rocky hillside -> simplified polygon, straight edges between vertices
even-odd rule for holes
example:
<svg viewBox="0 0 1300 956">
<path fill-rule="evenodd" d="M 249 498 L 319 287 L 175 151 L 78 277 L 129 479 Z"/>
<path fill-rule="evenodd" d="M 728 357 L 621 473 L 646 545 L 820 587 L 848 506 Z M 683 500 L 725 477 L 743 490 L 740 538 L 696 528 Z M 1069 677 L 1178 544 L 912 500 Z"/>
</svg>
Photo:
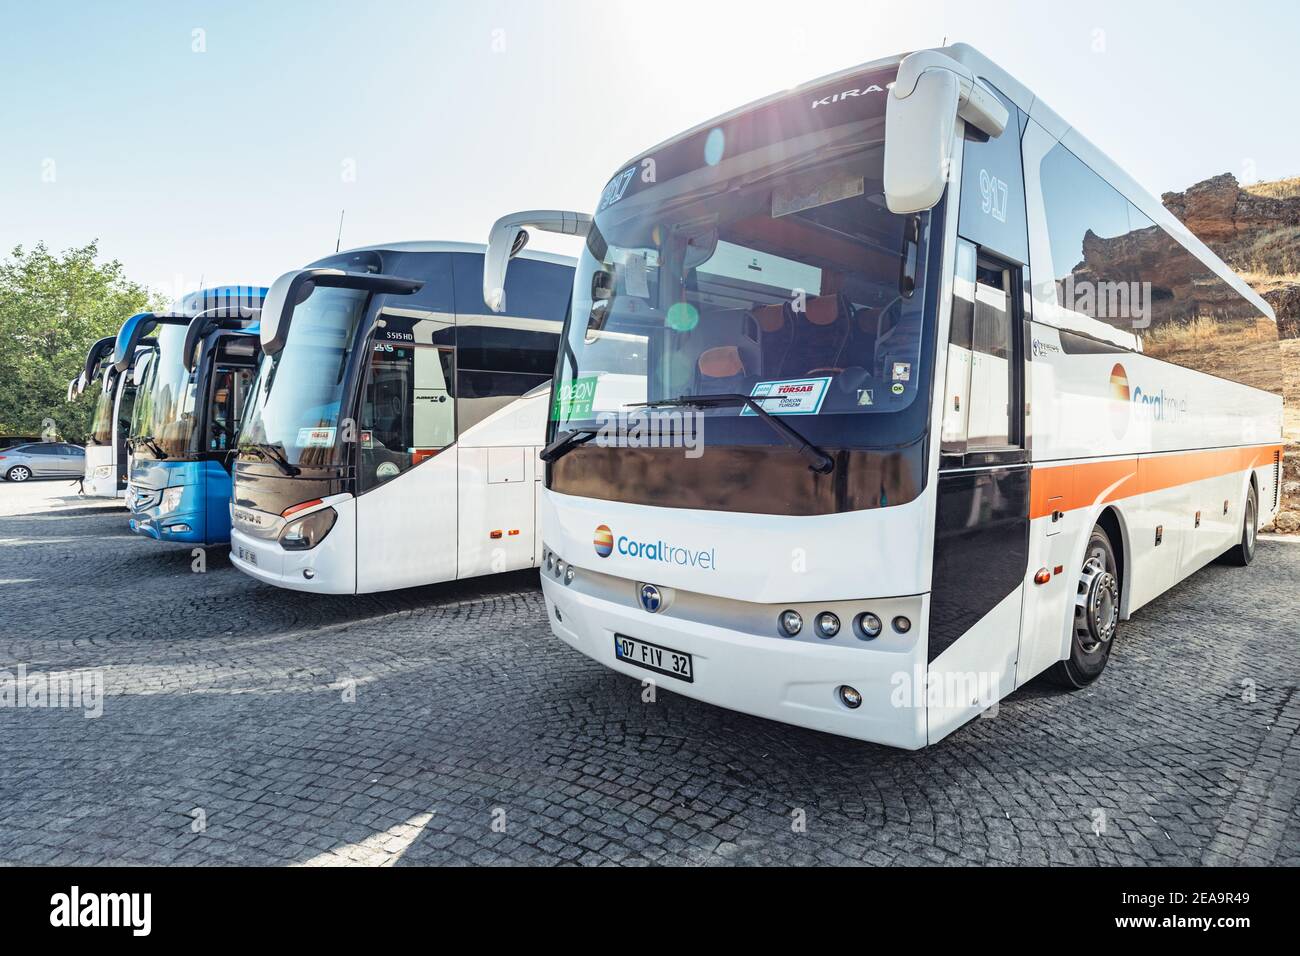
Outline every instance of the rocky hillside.
<svg viewBox="0 0 1300 956">
<path fill-rule="evenodd" d="M 1285 428 L 1287 443 L 1284 472 L 1283 502 L 1275 530 L 1293 533 L 1300 532 L 1300 178 L 1242 186 L 1232 174 L 1223 174 L 1194 185 L 1182 192 L 1168 192 L 1162 197 L 1164 204 L 1271 304 L 1279 321 L 1285 377 Z"/>
</svg>

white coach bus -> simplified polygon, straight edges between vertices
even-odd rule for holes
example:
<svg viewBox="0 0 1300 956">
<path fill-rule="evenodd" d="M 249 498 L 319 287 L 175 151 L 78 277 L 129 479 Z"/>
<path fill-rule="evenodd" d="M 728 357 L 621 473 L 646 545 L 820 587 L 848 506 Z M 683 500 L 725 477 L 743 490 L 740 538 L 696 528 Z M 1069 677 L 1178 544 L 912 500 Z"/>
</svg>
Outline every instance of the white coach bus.
<svg viewBox="0 0 1300 956">
<path fill-rule="evenodd" d="M 375 592 L 537 566 L 541 548 L 535 529 L 549 388 L 573 282 L 574 260 L 542 253 L 525 253 L 505 290 L 506 314 L 485 314 L 482 297 L 483 246 L 442 242 L 403 242 L 342 253 L 277 279 L 263 305 L 260 330 L 263 355 L 239 437 L 232 499 L 232 564 L 259 580 L 293 589 L 326 593 Z"/>
<path fill-rule="evenodd" d="M 130 470 L 128 441 L 138 382 L 137 369 L 146 368 L 156 348 L 152 341 L 138 347 L 133 364 L 121 372 L 111 362 L 116 336 L 109 336 L 95 342 L 89 349 L 83 370 L 68 386 L 68 401 L 76 399 L 94 382 L 99 388 L 91 432 L 86 441 L 83 489 L 86 495 L 96 497 L 124 497 Z"/>
<path fill-rule="evenodd" d="M 1276 324 L 1269 307 L 1152 197 L 1032 93 L 971 47 L 956 45 L 873 62 L 737 110 L 677 136 L 626 163 L 603 190 L 579 265 L 555 386 L 543 500 L 543 586 L 554 632 L 573 648 L 618 671 L 710 703 L 801 726 L 911 749 L 935 742 L 1044 670 L 1076 689 L 1102 674 L 1120 621 L 1220 555 L 1246 565 L 1255 553 L 1256 529 L 1278 509 L 1282 402 Z M 632 441 L 637 429 L 610 423 L 672 412 L 699 417 L 695 451 Z M 527 215 L 494 227 L 488 261 L 502 263 Z M 485 275 L 485 294 L 502 283 Z"/>
</svg>

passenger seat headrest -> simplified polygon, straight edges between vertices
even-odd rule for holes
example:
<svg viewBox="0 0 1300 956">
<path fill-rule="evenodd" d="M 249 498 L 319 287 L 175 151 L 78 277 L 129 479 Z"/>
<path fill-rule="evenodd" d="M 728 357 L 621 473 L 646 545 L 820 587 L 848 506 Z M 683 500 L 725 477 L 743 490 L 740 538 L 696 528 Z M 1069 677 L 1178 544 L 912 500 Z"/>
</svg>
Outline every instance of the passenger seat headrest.
<svg viewBox="0 0 1300 956">
<path fill-rule="evenodd" d="M 773 333 L 779 331 L 786 323 L 784 303 L 776 303 L 753 310 L 752 314 L 760 329 L 765 333 Z"/>
<path fill-rule="evenodd" d="M 708 378 L 727 378 L 745 374 L 745 368 L 739 349 L 735 346 L 720 346 L 708 349 L 701 353 L 697 363 L 700 373 Z"/>
<path fill-rule="evenodd" d="M 834 324 L 839 316 L 839 304 L 836 296 L 831 295 L 814 298 L 809 298 L 806 303 L 806 311 L 805 316 L 810 324 L 818 326 L 828 326 Z"/>
</svg>

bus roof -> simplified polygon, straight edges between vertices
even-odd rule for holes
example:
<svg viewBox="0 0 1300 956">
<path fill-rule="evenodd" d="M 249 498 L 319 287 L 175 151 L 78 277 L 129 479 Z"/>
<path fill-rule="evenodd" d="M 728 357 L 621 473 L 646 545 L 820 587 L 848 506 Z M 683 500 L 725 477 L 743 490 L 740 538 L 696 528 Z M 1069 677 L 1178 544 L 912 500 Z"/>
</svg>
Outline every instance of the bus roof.
<svg viewBox="0 0 1300 956">
<path fill-rule="evenodd" d="M 1154 196 L 1075 128 L 1071 126 L 1028 88 L 974 47 L 963 43 L 933 49 L 969 68 L 976 76 L 988 81 L 1040 126 L 1155 223 L 1159 225 L 1265 315 L 1276 321 L 1272 308 Z M 703 122 L 640 153 L 620 166 L 620 170 L 668 146 L 751 111 L 826 85 L 863 74 L 896 69 L 907 53 L 886 57 L 825 75 L 788 90 L 775 93 Z"/>
<path fill-rule="evenodd" d="M 486 245 L 478 243 L 430 240 L 413 240 L 388 243 L 379 243 L 341 251 L 316 261 L 324 261 L 340 256 L 359 252 L 376 251 L 431 253 L 455 253 L 486 254 Z M 515 258 L 522 258 L 568 266 L 576 266 L 576 258 L 538 250 L 523 249 Z"/>
</svg>

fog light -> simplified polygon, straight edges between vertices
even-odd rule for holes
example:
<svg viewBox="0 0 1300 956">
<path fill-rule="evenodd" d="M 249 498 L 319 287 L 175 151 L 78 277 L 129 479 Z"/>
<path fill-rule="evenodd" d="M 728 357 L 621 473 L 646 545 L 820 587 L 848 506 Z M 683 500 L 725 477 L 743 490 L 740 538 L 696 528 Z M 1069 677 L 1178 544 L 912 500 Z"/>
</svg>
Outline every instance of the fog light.
<svg viewBox="0 0 1300 956">
<path fill-rule="evenodd" d="M 564 578 L 564 582 L 566 585 L 571 584 L 575 577 L 575 570 L 571 565 L 566 568 Z"/>
<path fill-rule="evenodd" d="M 315 574 L 314 570 L 309 568 L 305 568 L 302 572 L 304 579 L 308 580 L 312 580 L 314 578 Z"/>
<path fill-rule="evenodd" d="M 829 639 L 835 637 L 839 632 L 841 625 L 839 618 L 833 612 L 822 612 L 815 618 L 815 624 L 818 636 L 824 639 Z"/>
<path fill-rule="evenodd" d="M 780 616 L 779 621 L 779 625 L 782 631 L 788 636 L 795 636 L 801 631 L 803 622 L 801 616 L 797 611 L 791 610 L 785 610 Z"/>
<path fill-rule="evenodd" d="M 838 691 L 841 702 L 849 709 L 857 709 L 862 703 L 863 699 L 861 694 L 855 689 L 847 685 L 841 685 Z"/>
<path fill-rule="evenodd" d="M 910 619 L 905 616 L 899 615 L 894 618 L 892 622 L 893 627 L 898 633 L 902 634 L 910 631 L 911 625 Z"/>
<path fill-rule="evenodd" d="M 164 529 L 170 533 L 189 533 L 192 529 L 188 524 L 182 523 L 175 524 L 169 525 Z"/>
</svg>

